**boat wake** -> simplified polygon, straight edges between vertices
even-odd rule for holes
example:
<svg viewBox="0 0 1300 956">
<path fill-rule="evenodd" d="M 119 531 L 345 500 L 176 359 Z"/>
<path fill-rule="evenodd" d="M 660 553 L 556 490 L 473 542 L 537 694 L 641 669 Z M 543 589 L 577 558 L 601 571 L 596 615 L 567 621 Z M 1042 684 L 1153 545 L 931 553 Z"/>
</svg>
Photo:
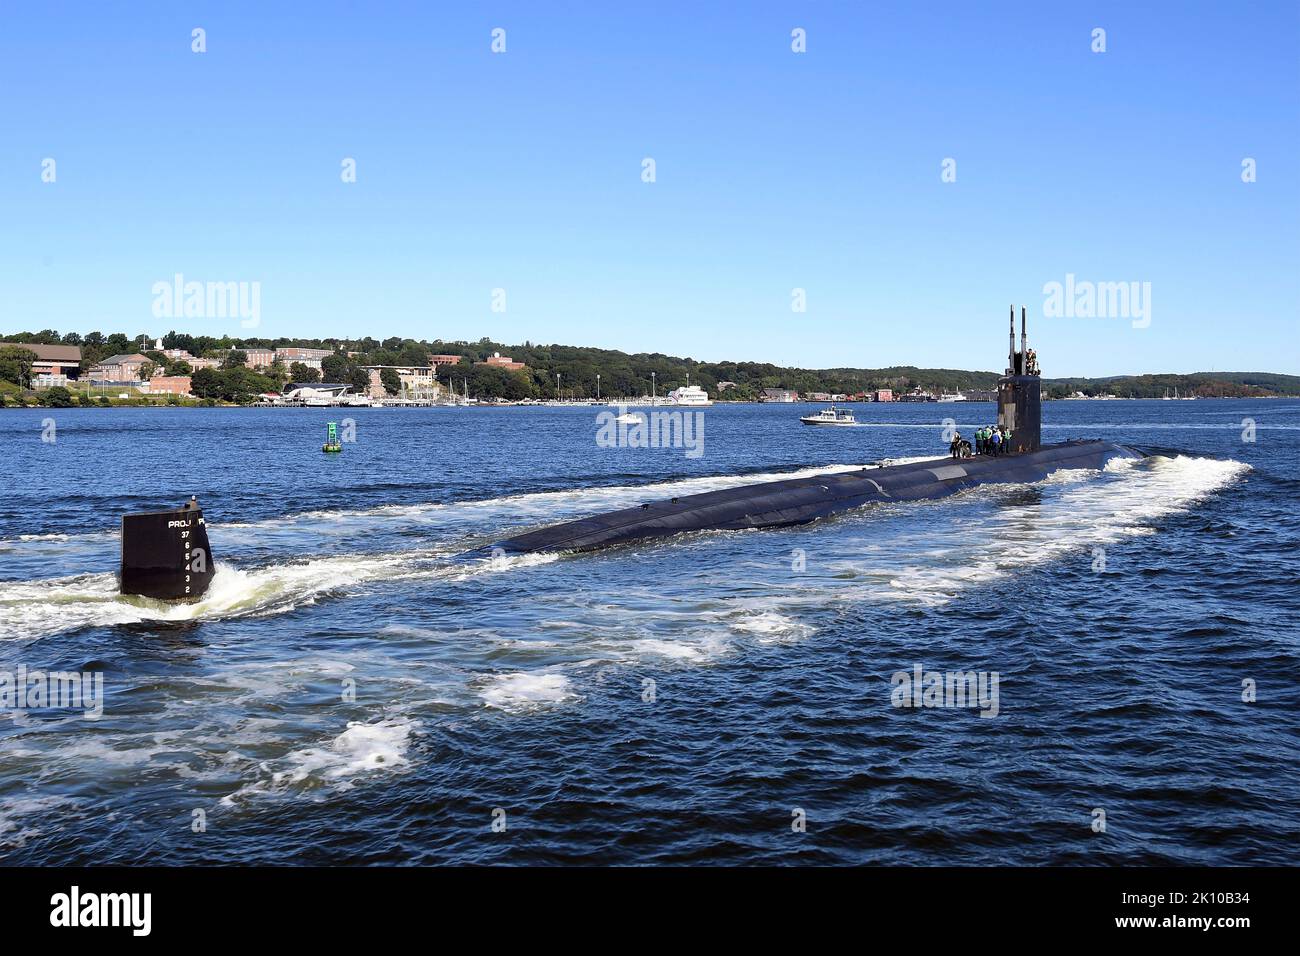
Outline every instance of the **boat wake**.
<svg viewBox="0 0 1300 956">
<path fill-rule="evenodd" d="M 944 604 L 959 597 L 966 589 L 991 582 L 1022 569 L 1078 556 L 1090 562 L 1106 547 L 1133 537 L 1154 534 L 1161 519 L 1186 510 L 1240 478 L 1251 466 L 1233 461 L 1180 456 L 1112 460 L 1103 471 L 1061 471 L 1034 485 L 983 486 L 928 506 L 946 513 L 915 522 L 882 540 L 879 526 L 865 527 L 866 514 L 854 516 L 855 533 L 846 537 L 839 551 L 851 552 L 835 561 L 832 568 L 839 580 L 857 582 L 845 591 L 850 600 L 912 601 L 928 605 Z M 1026 500 L 1024 490 L 1031 489 L 1037 493 Z"/>
<path fill-rule="evenodd" d="M 475 574 L 525 567 L 554 560 L 555 556 L 536 556 L 530 561 L 504 557 L 476 566 L 449 564 L 454 548 L 383 554 L 348 554 L 244 569 L 219 560 L 209 589 L 199 601 L 176 603 L 119 594 L 116 576 L 107 572 L 33 581 L 0 583 L 0 641 L 33 639 L 86 627 L 151 623 L 170 624 L 285 613 L 316 602 L 327 596 L 350 594 L 367 585 L 416 578 L 463 580 Z"/>
<path fill-rule="evenodd" d="M 1179 456 L 1110 463 L 1105 472 L 1063 471 L 1031 486 L 983 486 L 941 501 L 877 506 L 802 530 L 815 536 L 828 554 L 820 566 L 832 570 L 823 599 L 949 601 L 967 586 L 986 582 L 1019 568 L 1146 533 L 1164 516 L 1186 508 L 1243 475 L 1250 467 L 1238 462 Z M 416 550 L 342 554 L 241 568 L 237 548 L 232 561 L 219 561 L 210 589 L 199 602 L 175 604 L 118 594 L 115 574 L 104 572 L 30 581 L 0 582 L 0 640 L 30 639 L 86 627 L 150 623 L 165 624 L 278 614 L 385 582 L 421 577 L 452 582 L 559 560 L 555 554 L 498 556 L 475 562 L 454 562 L 472 529 L 515 528 L 532 521 L 549 523 L 676 493 L 691 494 L 765 480 L 857 470 L 859 465 L 772 474 L 690 479 L 650 486 L 593 488 L 519 495 L 483 501 L 316 513 L 296 519 L 234 526 L 233 542 L 219 523 L 213 525 L 214 550 L 223 555 L 242 532 L 299 534 L 337 521 L 360 533 L 372 524 L 391 534 L 393 521 L 405 532 L 436 510 L 444 514 L 429 546 Z M 1016 501 L 1022 488 L 1037 488 L 1042 496 L 1030 503 Z M 805 590 L 817 580 L 811 573 L 798 585 Z M 892 459 L 891 464 L 929 459 Z"/>
<path fill-rule="evenodd" d="M 1093 562 L 1095 550 L 1158 532 L 1161 522 L 1191 509 L 1241 478 L 1250 467 L 1237 462 L 1178 456 L 1111 463 L 1105 471 L 1063 471 L 1032 485 L 985 485 L 942 500 L 878 505 L 808 526 L 763 531 L 707 532 L 592 555 L 543 554 L 456 562 L 465 534 L 458 530 L 420 550 L 341 554 L 255 567 L 223 562 L 202 601 L 178 605 L 118 596 L 112 573 L 83 574 L 42 581 L 0 582 L 0 635 L 13 641 L 89 627 L 144 624 L 153 630 L 283 614 L 334 597 L 339 603 L 324 628 L 346 639 L 312 641 L 309 650 L 258 647 L 259 622 L 245 624 L 240 640 L 207 642 L 205 654 L 162 669 L 147 661 L 119 675 L 110 694 L 112 722 L 15 714 L 13 734 L 0 766 L 0 846 L 17 847 L 40 837 L 44 793 L 26 768 L 39 757 L 45 778 L 64 781 L 67 814 L 91 805 L 106 782 L 126 789 L 144 779 L 175 794 L 176 814 L 200 804 L 216 812 L 249 813 L 270 801 L 325 801 L 344 790 L 405 774 L 419 763 L 417 745 L 426 727 L 518 720 L 568 710 L 609 689 L 613 674 L 639 695 L 645 676 L 715 665 L 746 653 L 773 653 L 813 639 L 839 615 L 872 604 L 943 605 L 1037 565 Z M 648 497 L 646 488 L 513 497 L 508 503 L 444 506 L 503 524 L 558 508 L 577 514 Z M 353 615 L 344 602 L 373 608 L 387 582 L 416 579 L 419 596 L 377 627 Z M 469 602 L 436 603 L 443 589 L 463 580 L 483 589 Z M 356 700 L 340 706 L 340 691 L 353 680 Z M 693 479 L 679 484 L 705 491 L 718 479 Z M 554 562 L 544 574 L 527 577 L 529 569 Z M 668 576 L 655 572 L 667 564 L 681 570 Z"/>
</svg>

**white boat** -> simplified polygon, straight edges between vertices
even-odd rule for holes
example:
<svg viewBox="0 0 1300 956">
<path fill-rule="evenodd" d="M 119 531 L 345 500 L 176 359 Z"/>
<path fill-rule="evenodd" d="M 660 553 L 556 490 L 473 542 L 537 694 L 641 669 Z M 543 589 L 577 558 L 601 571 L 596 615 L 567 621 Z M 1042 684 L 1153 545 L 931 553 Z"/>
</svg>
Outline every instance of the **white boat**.
<svg viewBox="0 0 1300 956">
<path fill-rule="evenodd" d="M 690 384 L 672 391 L 670 394 L 673 404 L 680 406 L 697 407 L 710 406 L 712 403 L 704 389 Z"/>
<path fill-rule="evenodd" d="M 632 412 L 626 412 L 616 416 L 614 421 L 619 424 L 631 425 L 644 423 L 645 419 L 640 413 Z"/>
<path fill-rule="evenodd" d="M 855 418 L 851 412 L 837 408 L 833 405 L 815 414 L 801 417 L 800 420 L 803 424 L 808 425 L 851 426 L 856 424 Z"/>
<path fill-rule="evenodd" d="M 954 393 L 942 393 L 938 401 L 942 403 L 963 402 L 967 401 L 966 396 L 960 392 Z"/>
</svg>

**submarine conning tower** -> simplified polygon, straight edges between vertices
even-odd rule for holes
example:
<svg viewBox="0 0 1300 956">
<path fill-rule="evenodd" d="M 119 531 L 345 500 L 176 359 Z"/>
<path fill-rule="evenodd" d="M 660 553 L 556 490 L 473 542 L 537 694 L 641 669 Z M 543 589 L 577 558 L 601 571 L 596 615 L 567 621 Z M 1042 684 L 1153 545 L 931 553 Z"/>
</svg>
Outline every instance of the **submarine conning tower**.
<svg viewBox="0 0 1300 956">
<path fill-rule="evenodd" d="M 1036 356 L 1027 344 L 1026 310 L 1022 305 L 1020 348 L 1016 348 L 1014 304 L 1010 311 L 1009 358 L 1006 373 L 998 382 L 998 424 L 1005 429 L 1010 429 L 1012 436 L 1009 449 L 1011 453 L 1031 452 L 1038 450 L 1041 444 L 1041 383 Z"/>
</svg>

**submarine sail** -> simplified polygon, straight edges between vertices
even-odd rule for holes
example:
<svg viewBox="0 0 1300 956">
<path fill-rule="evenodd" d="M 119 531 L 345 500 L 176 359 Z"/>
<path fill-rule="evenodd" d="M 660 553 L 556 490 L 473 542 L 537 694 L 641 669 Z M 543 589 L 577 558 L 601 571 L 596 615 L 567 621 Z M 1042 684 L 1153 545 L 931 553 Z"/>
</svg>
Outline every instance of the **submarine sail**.
<svg viewBox="0 0 1300 956">
<path fill-rule="evenodd" d="M 1007 372 L 998 382 L 998 422 L 1005 434 L 1009 432 L 1011 436 L 1009 446 L 1003 450 L 1003 455 L 1037 451 L 1041 445 L 1041 380 L 1037 370 L 1036 359 L 1027 344 L 1026 311 L 1022 305 L 1021 322 L 1021 350 L 1015 351 L 1014 305 L 1011 310 L 1011 350 Z"/>
</svg>

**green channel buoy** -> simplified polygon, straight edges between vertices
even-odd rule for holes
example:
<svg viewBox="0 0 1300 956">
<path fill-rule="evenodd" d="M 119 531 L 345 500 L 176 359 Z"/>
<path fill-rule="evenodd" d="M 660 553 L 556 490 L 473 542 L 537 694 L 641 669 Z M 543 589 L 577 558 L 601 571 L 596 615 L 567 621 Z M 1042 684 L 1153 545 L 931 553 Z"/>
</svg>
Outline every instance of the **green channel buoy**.
<svg viewBox="0 0 1300 956">
<path fill-rule="evenodd" d="M 322 447 L 322 451 L 326 453 L 341 453 L 342 447 L 337 438 L 337 426 L 335 422 L 327 422 L 327 441 Z"/>
</svg>

